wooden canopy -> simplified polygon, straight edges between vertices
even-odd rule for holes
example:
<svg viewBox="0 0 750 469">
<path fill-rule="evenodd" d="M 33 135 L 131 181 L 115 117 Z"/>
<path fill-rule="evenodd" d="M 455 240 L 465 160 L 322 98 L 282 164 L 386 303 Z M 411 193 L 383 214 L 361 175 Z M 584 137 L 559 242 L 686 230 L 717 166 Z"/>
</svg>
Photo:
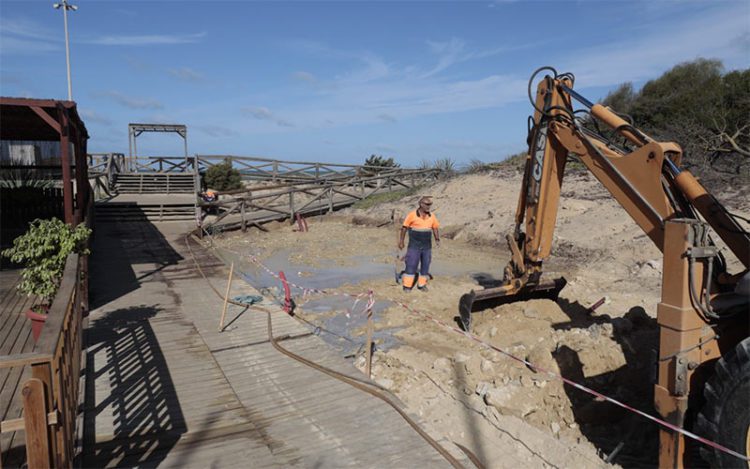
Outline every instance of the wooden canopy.
<svg viewBox="0 0 750 469">
<path fill-rule="evenodd" d="M 64 200 L 64 215 L 66 223 L 75 224 L 80 223 L 83 219 L 89 192 L 86 146 L 89 136 L 85 126 L 78 113 L 75 102 L 44 99 L 36 99 L 0 97 L 0 140 L 29 141 L 59 141 Z M 74 194 L 71 166 L 76 167 L 75 176 L 77 189 Z M 70 155 L 70 146 L 72 142 L 74 154 Z"/>
</svg>

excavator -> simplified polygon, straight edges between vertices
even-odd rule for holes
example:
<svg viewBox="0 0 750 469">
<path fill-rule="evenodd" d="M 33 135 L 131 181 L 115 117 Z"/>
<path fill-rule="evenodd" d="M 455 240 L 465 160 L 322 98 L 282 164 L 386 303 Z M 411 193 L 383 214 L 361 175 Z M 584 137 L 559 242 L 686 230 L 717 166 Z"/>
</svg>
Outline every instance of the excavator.
<svg viewBox="0 0 750 469">
<path fill-rule="evenodd" d="M 546 281 L 542 279 L 544 261 L 550 256 L 566 160 L 577 157 L 616 200 L 663 254 L 661 300 L 656 309 L 659 334 L 657 376 L 654 386 L 654 407 L 660 418 L 685 433 L 661 426 L 659 436 L 659 468 L 679 468 L 707 464 L 721 468 L 749 467 L 750 446 L 750 235 L 737 220 L 689 171 L 681 169 L 682 149 L 677 143 L 657 141 L 635 127 L 631 119 L 603 105 L 590 102 L 574 90 L 575 75 L 568 73 L 558 74 L 553 67 L 541 67 L 529 79 L 528 94 L 535 113 L 529 119 L 528 153 L 515 218 L 515 228 L 507 237 L 511 258 L 504 270 L 502 285 L 464 293 L 459 302 L 459 319 L 464 330 L 471 331 L 471 312 L 510 302 L 539 298 L 556 299 L 566 282 L 563 278 Z M 727 249 L 737 258 L 740 272 L 728 273 Z M 536 90 L 536 97 L 532 96 L 533 83 L 543 71 Z M 688 436 L 697 435 L 715 445 L 698 442 Z"/>
</svg>

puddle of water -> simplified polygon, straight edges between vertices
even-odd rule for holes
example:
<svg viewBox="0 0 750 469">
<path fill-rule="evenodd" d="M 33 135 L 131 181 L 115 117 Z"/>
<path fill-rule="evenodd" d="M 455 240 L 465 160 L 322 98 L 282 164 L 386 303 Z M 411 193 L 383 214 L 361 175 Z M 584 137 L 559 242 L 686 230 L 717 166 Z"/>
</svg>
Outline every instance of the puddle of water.
<svg viewBox="0 0 750 469">
<path fill-rule="evenodd" d="M 357 336 L 353 335 L 354 330 L 362 331 L 368 321 L 365 310 L 366 304 L 366 298 L 355 303 L 355 298 L 339 296 L 318 297 L 303 304 L 299 307 L 308 314 L 320 314 L 334 312 L 334 314 L 322 319 L 322 328 L 326 330 L 320 332 L 321 338 L 343 352 L 345 356 L 355 353 L 366 345 L 366 338 L 364 334 Z M 373 339 L 377 349 L 384 351 L 400 345 L 400 341 L 396 339 L 394 334 L 402 328 L 384 328 L 373 330 Z M 393 304 L 389 301 L 376 301 L 373 307 L 373 321 L 377 324 L 382 318 L 382 312 Z M 321 320 L 317 320 L 313 322 L 320 324 Z M 350 340 L 343 339 L 339 336 L 346 337 Z"/>
<path fill-rule="evenodd" d="M 294 262 L 291 257 L 299 249 L 282 249 L 262 259 L 262 263 L 273 272 L 283 271 L 289 282 L 309 289 L 332 290 L 345 284 L 355 284 L 375 278 L 392 277 L 394 273 L 394 263 L 384 263 L 367 256 L 358 256 L 353 258 L 344 266 L 329 260 L 323 260 L 320 266 L 315 267 Z M 321 325 L 320 337 L 339 351 L 345 356 L 355 353 L 364 346 L 365 336 L 353 336 L 352 331 L 362 329 L 366 324 L 366 316 L 364 312 L 366 300 L 360 300 L 355 306 L 355 298 L 340 296 L 317 296 L 303 303 L 300 289 L 292 288 L 292 296 L 305 313 L 324 316 L 311 322 Z M 239 258 L 235 255 L 223 252 L 225 258 L 232 258 L 235 263 L 235 269 L 240 271 L 243 278 L 264 294 L 264 302 L 282 304 L 285 295 L 280 280 L 247 258 Z M 401 344 L 393 335 L 402 328 L 387 328 L 374 331 L 373 338 L 379 350 L 387 350 Z M 439 256 L 433 264 L 433 271 L 437 275 L 467 275 L 466 266 L 440 262 Z M 382 319 L 382 312 L 394 303 L 384 300 L 377 300 L 373 308 L 373 318 L 376 323 Z M 403 263 L 398 263 L 398 269 L 403 268 Z"/>
</svg>

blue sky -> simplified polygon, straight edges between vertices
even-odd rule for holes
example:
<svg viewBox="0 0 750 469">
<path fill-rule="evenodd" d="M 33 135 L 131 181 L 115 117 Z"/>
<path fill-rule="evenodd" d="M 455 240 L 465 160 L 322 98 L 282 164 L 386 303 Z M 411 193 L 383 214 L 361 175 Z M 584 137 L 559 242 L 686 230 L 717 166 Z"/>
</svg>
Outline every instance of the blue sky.
<svg viewBox="0 0 750 469">
<path fill-rule="evenodd" d="M 576 74 L 576 90 L 595 101 L 619 84 L 630 80 L 638 87 L 678 63 L 700 57 L 721 59 L 727 70 L 750 68 L 750 1 L 554 1 L 396 2 L 92 1 L 73 1 L 80 9 L 69 13 L 73 95 L 90 133 L 89 152 L 128 152 L 127 123 L 134 122 L 187 124 L 189 154 L 229 154 L 294 160 L 359 163 L 372 153 L 392 157 L 407 166 L 446 157 L 465 163 L 471 160 L 496 161 L 525 148 L 526 118 L 532 110 L 526 97 L 527 79 L 536 68 L 547 65 Z M 51 8 L 53 1 L 0 1 L 0 95 L 64 99 L 67 95 L 62 11 Z M 138 138 L 139 155 L 181 155 L 183 142 L 175 135 L 144 135 Z"/>
</svg>

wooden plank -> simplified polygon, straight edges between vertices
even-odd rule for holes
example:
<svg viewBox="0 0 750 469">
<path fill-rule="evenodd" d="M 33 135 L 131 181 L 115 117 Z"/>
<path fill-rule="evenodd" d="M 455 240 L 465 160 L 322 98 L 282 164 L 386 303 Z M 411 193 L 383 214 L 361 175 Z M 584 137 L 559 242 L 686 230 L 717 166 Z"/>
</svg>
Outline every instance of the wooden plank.
<svg viewBox="0 0 750 469">
<path fill-rule="evenodd" d="M 32 378 L 24 384 L 22 393 L 23 397 L 23 405 L 26 410 L 24 414 L 24 424 L 25 428 L 27 445 L 26 449 L 28 469 L 34 469 L 38 468 L 42 469 L 51 467 L 52 460 L 49 450 L 50 447 L 48 437 L 47 418 L 46 420 L 47 409 L 45 396 L 44 385 L 40 380 Z"/>
</svg>

